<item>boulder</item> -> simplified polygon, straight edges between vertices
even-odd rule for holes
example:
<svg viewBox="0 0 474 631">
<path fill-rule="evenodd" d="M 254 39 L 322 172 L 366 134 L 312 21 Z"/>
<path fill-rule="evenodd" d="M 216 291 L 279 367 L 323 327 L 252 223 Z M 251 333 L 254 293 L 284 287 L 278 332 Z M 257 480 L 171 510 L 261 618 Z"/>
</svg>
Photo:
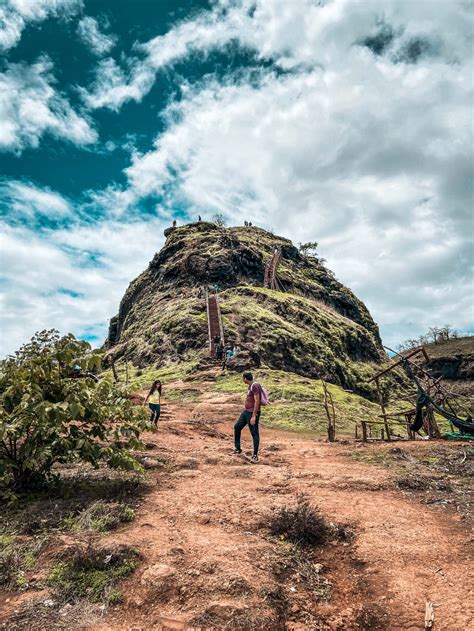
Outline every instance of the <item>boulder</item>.
<svg viewBox="0 0 474 631">
<path fill-rule="evenodd" d="M 148 586 L 159 587 L 161 588 L 167 585 L 169 586 L 175 576 L 175 570 L 171 567 L 165 564 L 159 563 L 148 567 L 143 573 L 141 579 L 141 583 Z"/>
<path fill-rule="evenodd" d="M 233 371 L 240 372 L 254 368 L 258 368 L 261 364 L 259 355 L 252 351 L 244 351 L 246 350 L 240 352 L 227 361 L 226 368 Z"/>
</svg>

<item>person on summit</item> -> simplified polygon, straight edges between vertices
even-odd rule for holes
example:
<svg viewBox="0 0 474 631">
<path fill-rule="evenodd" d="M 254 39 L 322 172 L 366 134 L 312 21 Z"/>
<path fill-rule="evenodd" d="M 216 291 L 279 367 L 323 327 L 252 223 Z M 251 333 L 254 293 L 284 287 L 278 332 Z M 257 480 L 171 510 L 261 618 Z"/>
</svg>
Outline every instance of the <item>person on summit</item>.
<svg viewBox="0 0 474 631">
<path fill-rule="evenodd" d="M 160 380 L 155 380 L 152 385 L 143 405 L 146 406 L 147 402 L 151 411 L 150 422 L 154 423 L 156 429 L 157 428 L 161 410 L 161 403 L 162 385 Z"/>
<path fill-rule="evenodd" d="M 237 455 L 242 453 L 241 444 L 241 433 L 243 428 L 248 424 L 253 441 L 253 454 L 251 460 L 252 463 L 259 463 L 258 455 L 260 439 L 259 434 L 259 423 L 262 403 L 268 402 L 267 396 L 261 385 L 253 380 L 253 375 L 250 371 L 243 372 L 243 381 L 248 387 L 244 408 L 239 418 L 234 426 L 234 448 L 233 453 Z"/>
</svg>

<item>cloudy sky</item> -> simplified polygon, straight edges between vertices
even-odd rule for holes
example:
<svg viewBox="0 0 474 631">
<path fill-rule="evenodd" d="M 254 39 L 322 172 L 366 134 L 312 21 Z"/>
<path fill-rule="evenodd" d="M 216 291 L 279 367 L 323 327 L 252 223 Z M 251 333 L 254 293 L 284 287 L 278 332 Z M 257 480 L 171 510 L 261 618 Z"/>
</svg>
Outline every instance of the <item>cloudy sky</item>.
<svg viewBox="0 0 474 631">
<path fill-rule="evenodd" d="M 465 0 L 0 0 L 0 85 L 1 355 L 13 351 L 38 329 L 56 327 L 100 345 L 128 282 L 144 269 L 163 242 L 163 230 L 174 217 L 182 222 L 223 213 L 232 225 L 248 220 L 298 242 L 317 241 L 328 266 L 366 302 L 381 330 L 384 341 L 391 345 L 424 332 L 430 326 L 448 323 L 463 331 L 473 331 L 472 243 L 473 89 L 472 43 L 474 4 Z"/>
</svg>

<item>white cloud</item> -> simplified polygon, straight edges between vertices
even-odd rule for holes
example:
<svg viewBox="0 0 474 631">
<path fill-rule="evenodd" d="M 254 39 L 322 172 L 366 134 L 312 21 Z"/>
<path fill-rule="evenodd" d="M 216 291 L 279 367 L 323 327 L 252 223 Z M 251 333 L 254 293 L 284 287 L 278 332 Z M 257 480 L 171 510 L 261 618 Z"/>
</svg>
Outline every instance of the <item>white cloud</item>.
<svg viewBox="0 0 474 631">
<path fill-rule="evenodd" d="M 464 330 L 472 326 L 472 243 L 472 181 L 470 173 L 473 159 L 471 57 L 466 42 L 468 13 L 463 4 L 442 3 L 437 14 L 406 3 L 386 2 L 381 17 L 374 3 L 332 2 L 323 7 L 309 6 L 306 15 L 299 4 L 260 2 L 253 18 L 241 15 L 240 29 L 231 21 L 243 43 L 256 45 L 262 56 L 276 56 L 282 66 L 295 68 L 291 74 L 269 74 L 258 83 L 249 81 L 219 83 L 213 79 L 196 86 L 184 86 L 185 99 L 169 107 L 169 127 L 156 140 L 154 150 L 135 156 L 126 172 L 135 201 L 150 194 L 163 194 L 172 182 L 175 196 L 195 208 L 224 212 L 232 223 L 246 218 L 299 241 L 318 240 L 331 268 L 366 301 L 390 342 L 419 333 L 431 325 L 449 323 Z M 378 28 L 382 16 L 400 34 L 383 56 L 355 43 Z M 401 60 L 408 36 L 429 38 L 438 48 L 423 58 Z"/>
<path fill-rule="evenodd" d="M 99 24 L 97 20 L 89 16 L 85 16 L 78 24 L 78 35 L 91 52 L 99 56 L 105 55 L 107 53 L 115 46 L 117 40 L 116 36 L 101 32 Z"/>
<path fill-rule="evenodd" d="M 31 184 L 18 181 L 5 181 L 0 184 L 0 208 L 4 207 L 11 221 L 23 221 L 34 218 L 35 214 L 52 219 L 63 219 L 72 215 L 72 209 L 70 204 L 66 199 L 56 192 L 46 189 L 41 189 Z"/>
<path fill-rule="evenodd" d="M 0 75 L 0 150 L 21 152 L 25 147 L 37 147 L 42 136 L 47 133 L 79 145 L 91 144 L 97 140 L 97 135 L 89 121 L 74 110 L 64 96 L 57 92 L 54 87 L 55 80 L 52 71 L 52 62 L 46 57 L 42 57 L 32 65 L 10 63 Z"/>
<path fill-rule="evenodd" d="M 78 11 L 82 6 L 82 0 L 3 0 L 0 10 L 0 49 L 7 50 L 15 46 L 20 40 L 23 31 L 29 22 L 36 23 L 42 21 L 50 17 L 66 17 Z"/>
<path fill-rule="evenodd" d="M 429 326 L 449 323 L 464 330 L 472 326 L 471 276 L 472 190 L 472 88 L 470 36 L 472 25 L 472 4 L 460 2 L 421 3 L 395 0 L 355 2 L 346 0 L 318 3 L 304 0 L 284 3 L 274 0 L 223 2 L 134 49 L 135 57 L 118 62 L 111 58 L 100 60 L 94 86 L 83 94 L 87 106 L 119 109 L 128 99 L 140 102 L 154 84 L 156 72 L 196 53 L 205 54 L 236 42 L 273 64 L 273 70 L 261 70 L 259 82 L 243 74 L 182 86 L 183 99 L 167 108 L 168 126 L 148 153 L 132 155 L 124 190 L 113 186 L 94 196 L 93 202 L 113 209 L 113 218 L 97 227 L 75 227 L 50 234 L 45 242 L 25 229 L 7 232 L 8 286 L 25 275 L 16 292 L 7 291 L 8 303 L 6 328 L 13 347 L 44 325 L 77 331 L 85 321 L 98 328 L 115 312 L 127 282 L 143 269 L 161 242 L 150 235 L 162 234 L 163 222 L 119 224 L 125 210 L 150 195 L 161 195 L 206 217 L 222 211 L 232 224 L 248 219 L 298 241 L 317 240 L 330 268 L 367 303 L 390 345 L 423 332 Z M 55 124 L 34 125 L 26 114 L 24 129 L 9 110 L 0 140 L 17 149 L 36 142 L 45 130 L 62 135 L 75 127 L 59 132 Z M 53 92 L 45 101 L 53 120 L 65 118 Z M 70 110 L 83 123 L 82 138 L 95 135 L 86 121 Z M 36 73 L 52 91 L 46 68 Z M 83 298 L 59 292 L 60 288 L 75 289 Z M 56 298 L 44 298 L 37 287 L 48 289 Z M 103 266 L 96 270 L 89 260 L 97 257 Z M 30 273 L 30 250 L 38 263 Z"/>
<path fill-rule="evenodd" d="M 123 70 L 111 57 L 98 66 L 94 83 L 89 91 L 83 90 L 83 97 L 91 108 L 108 107 L 116 111 L 128 100 L 140 101 L 152 88 L 157 71 L 196 53 L 206 54 L 235 42 L 253 51 L 262 59 L 271 60 L 282 69 L 321 68 L 334 70 L 344 66 L 354 47 L 367 37 L 375 35 L 387 24 L 393 36 L 385 52 L 393 60 L 405 60 L 420 47 L 429 55 L 437 56 L 452 62 L 467 58 L 471 53 L 472 20 L 473 16 L 472 5 L 465 2 L 436 2 L 436 10 L 430 10 L 425 3 L 394 0 L 355 2 L 351 0 L 335 0 L 319 3 L 311 0 L 283 3 L 279 0 L 220 0 L 211 11 L 203 11 L 191 19 L 180 23 L 165 34 L 135 46 L 135 50 L 144 56 L 125 59 Z"/>
<path fill-rule="evenodd" d="M 226 45 L 236 34 L 226 20 L 222 20 L 222 11 L 219 6 L 216 10 L 204 12 L 194 20 L 184 22 L 164 35 L 154 38 L 146 43 L 135 46 L 136 52 L 143 56 L 126 58 L 123 62 L 125 68 L 121 68 L 113 58 L 104 59 L 97 68 L 95 81 L 90 90 L 82 90 L 83 98 L 90 108 L 108 107 L 116 111 L 126 102 L 130 100 L 140 102 L 153 86 L 157 71 L 194 52 L 204 52 L 220 45 Z"/>
<path fill-rule="evenodd" d="M 0 234 L 0 265 L 2 280 L 0 284 L 0 356 L 13 352 L 37 331 L 46 328 L 57 328 L 63 333 L 72 332 L 77 335 L 95 335 L 102 342 L 106 334 L 109 318 L 117 312 L 119 303 L 130 280 L 145 268 L 163 241 L 164 222 L 155 218 L 150 222 L 127 224 L 110 221 L 92 226 L 77 226 L 40 235 L 29 228 L 3 225 Z"/>
<path fill-rule="evenodd" d="M 100 61 L 96 70 L 96 79 L 92 91 L 87 91 L 83 88 L 79 88 L 87 107 L 94 109 L 102 107 L 109 107 L 117 112 L 126 101 L 133 100 L 139 103 L 145 94 L 152 88 L 155 78 L 155 72 L 148 63 L 138 64 L 133 60 L 128 63 L 128 67 L 124 71 L 113 58 L 107 58 Z"/>
</svg>

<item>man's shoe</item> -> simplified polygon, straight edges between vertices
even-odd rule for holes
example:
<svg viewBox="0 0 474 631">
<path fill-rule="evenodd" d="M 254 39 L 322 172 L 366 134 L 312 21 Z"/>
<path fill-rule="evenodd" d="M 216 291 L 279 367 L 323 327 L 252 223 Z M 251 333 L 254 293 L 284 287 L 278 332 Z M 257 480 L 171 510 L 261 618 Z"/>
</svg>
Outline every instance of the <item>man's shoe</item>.
<svg viewBox="0 0 474 631">
<path fill-rule="evenodd" d="M 242 452 L 242 450 L 240 449 L 234 449 L 232 453 L 236 455 L 240 455 Z"/>
<path fill-rule="evenodd" d="M 253 455 L 251 459 L 251 463 L 258 463 L 259 461 L 259 460 L 257 455 Z"/>
</svg>

